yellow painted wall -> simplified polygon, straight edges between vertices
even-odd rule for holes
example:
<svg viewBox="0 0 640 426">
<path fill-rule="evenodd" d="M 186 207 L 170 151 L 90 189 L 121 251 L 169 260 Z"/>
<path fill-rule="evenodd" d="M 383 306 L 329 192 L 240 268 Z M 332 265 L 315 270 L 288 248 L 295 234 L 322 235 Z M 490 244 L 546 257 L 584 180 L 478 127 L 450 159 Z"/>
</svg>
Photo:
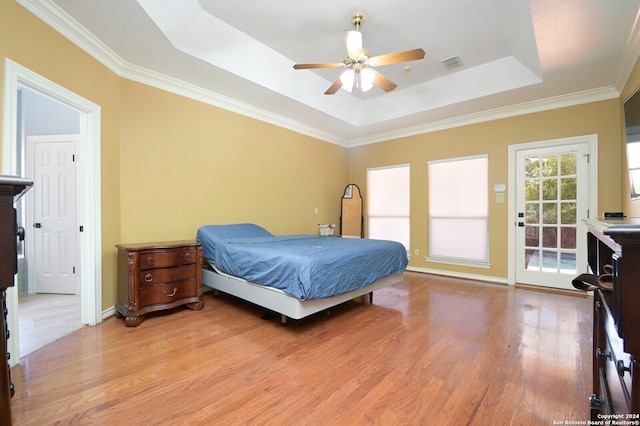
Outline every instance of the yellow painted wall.
<svg viewBox="0 0 640 426">
<path fill-rule="evenodd" d="M 101 172 L 102 188 L 102 231 L 103 309 L 115 304 L 116 260 L 112 248 L 120 239 L 120 188 L 119 184 L 120 164 L 120 78 L 112 72 L 34 16 L 13 0 L 0 0 L 0 58 L 8 58 L 32 71 L 101 106 L 102 110 L 101 136 L 102 140 L 101 150 L 102 166 Z M 4 61 L 0 67 L 0 79 L 4 80 Z M 0 117 L 4 114 L 2 105 L 0 105 Z"/>
<path fill-rule="evenodd" d="M 255 222 L 276 234 L 306 233 L 318 234 L 318 223 L 337 223 L 340 212 L 340 198 L 346 182 L 346 149 L 281 128 L 140 84 L 126 80 L 122 82 L 121 202 L 122 242 L 151 241 L 162 239 L 193 239 L 199 225 L 218 223 Z"/>
<path fill-rule="evenodd" d="M 489 230 L 491 269 L 460 267 L 426 262 L 424 258 L 428 252 L 427 161 L 483 154 L 489 154 L 489 187 L 499 183 L 508 184 L 508 145 L 590 134 L 598 134 L 599 155 L 599 211 L 620 209 L 622 203 L 620 191 L 621 179 L 619 171 L 621 156 L 619 99 L 610 100 L 510 118 L 429 133 L 350 149 L 349 154 L 349 179 L 360 186 L 366 200 L 366 168 L 401 164 L 411 164 L 411 254 L 418 248 L 420 256 L 412 256 L 410 266 L 421 268 L 438 269 L 507 279 L 508 200 L 503 204 L 496 204 L 490 190 Z"/>
</svg>

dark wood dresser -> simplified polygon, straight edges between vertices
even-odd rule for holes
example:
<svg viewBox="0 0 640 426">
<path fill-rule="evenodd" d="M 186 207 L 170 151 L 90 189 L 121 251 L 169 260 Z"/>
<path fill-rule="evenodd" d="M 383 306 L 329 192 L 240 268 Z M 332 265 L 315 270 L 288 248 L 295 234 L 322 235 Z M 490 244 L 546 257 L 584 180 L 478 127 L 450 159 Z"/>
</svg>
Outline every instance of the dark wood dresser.
<svg viewBox="0 0 640 426">
<path fill-rule="evenodd" d="M 594 292 L 593 368 L 593 395 L 591 399 L 591 420 L 603 421 L 606 415 L 620 415 L 609 419 L 638 421 L 640 413 L 640 218 L 626 218 L 613 220 L 592 219 L 587 222 L 588 230 L 588 262 L 593 274 L 609 279 L 611 284 Z"/>
<path fill-rule="evenodd" d="M 189 241 L 174 241 L 170 242 L 130 244 L 118 244 L 118 301 L 115 309 L 124 317 L 126 326 L 137 326 L 142 322 L 144 314 L 155 311 L 168 309 L 183 305 L 195 310 L 201 310 L 204 305 L 201 286 L 202 251 L 200 243 Z"/>
<path fill-rule="evenodd" d="M 14 176 L 0 176 L 0 356 L 7 356 L 4 360 L 0 357 L 0 425 L 10 425 L 12 421 L 10 400 L 14 393 L 13 384 L 11 383 L 10 370 L 8 362 L 9 355 L 7 341 L 9 334 L 7 320 L 6 289 L 14 285 L 14 276 L 17 272 L 17 240 L 18 230 L 16 212 L 14 205 L 18 198 L 32 186 L 32 181 Z"/>
</svg>

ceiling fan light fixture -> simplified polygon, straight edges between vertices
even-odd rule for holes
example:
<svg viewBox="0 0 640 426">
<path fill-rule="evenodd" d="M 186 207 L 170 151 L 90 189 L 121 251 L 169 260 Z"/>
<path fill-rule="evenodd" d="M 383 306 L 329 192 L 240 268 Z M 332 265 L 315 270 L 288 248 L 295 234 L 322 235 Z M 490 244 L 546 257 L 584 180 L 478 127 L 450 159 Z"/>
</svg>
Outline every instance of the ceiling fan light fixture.
<svg viewBox="0 0 640 426">
<path fill-rule="evenodd" d="M 373 88 L 375 75 L 373 69 L 369 68 L 364 68 L 359 71 L 360 77 L 360 85 L 363 92 L 365 92 Z"/>
<path fill-rule="evenodd" d="M 350 93 L 351 93 L 355 84 L 356 77 L 355 74 L 355 70 L 351 69 L 347 69 L 340 77 L 340 80 L 342 84 L 342 88 L 346 91 Z"/>
<path fill-rule="evenodd" d="M 424 50 L 420 48 L 384 54 L 372 57 L 369 51 L 363 48 L 360 27 L 364 19 L 363 14 L 357 14 L 352 17 L 352 22 L 355 27 L 355 31 L 345 31 L 344 35 L 347 51 L 341 63 L 328 63 L 294 64 L 293 69 L 341 68 L 348 68 L 332 84 L 323 94 L 328 95 L 333 95 L 341 88 L 350 93 L 356 88 L 365 92 L 376 86 L 389 93 L 398 86 L 375 69 L 375 67 L 403 62 L 423 59 L 425 55 Z M 411 68 L 405 68 L 406 72 Z"/>
</svg>

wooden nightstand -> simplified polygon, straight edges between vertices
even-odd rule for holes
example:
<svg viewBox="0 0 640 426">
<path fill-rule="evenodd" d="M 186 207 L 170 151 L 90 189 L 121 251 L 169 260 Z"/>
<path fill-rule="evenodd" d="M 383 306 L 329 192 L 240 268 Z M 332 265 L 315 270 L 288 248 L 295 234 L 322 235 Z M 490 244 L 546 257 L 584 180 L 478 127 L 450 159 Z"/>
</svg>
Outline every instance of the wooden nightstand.
<svg viewBox="0 0 640 426">
<path fill-rule="evenodd" d="M 143 315 L 150 312 L 173 308 L 184 304 L 195 311 L 203 308 L 204 302 L 202 297 L 201 280 L 202 253 L 200 244 L 192 241 L 172 241 L 155 243 L 125 244 L 115 245 L 118 249 L 118 301 L 115 309 L 124 317 L 126 326 L 138 326 L 143 320 Z"/>
</svg>

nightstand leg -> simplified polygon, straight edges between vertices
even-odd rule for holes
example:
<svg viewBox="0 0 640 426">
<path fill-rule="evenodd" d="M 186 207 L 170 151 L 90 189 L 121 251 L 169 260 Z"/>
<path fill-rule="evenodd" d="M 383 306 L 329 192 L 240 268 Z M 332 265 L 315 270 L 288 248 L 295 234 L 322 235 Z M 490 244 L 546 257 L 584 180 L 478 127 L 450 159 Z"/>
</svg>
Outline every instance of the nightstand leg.
<svg viewBox="0 0 640 426">
<path fill-rule="evenodd" d="M 125 325 L 129 327 L 136 327 L 141 324 L 143 320 L 143 316 L 129 316 L 125 317 Z"/>
</svg>

